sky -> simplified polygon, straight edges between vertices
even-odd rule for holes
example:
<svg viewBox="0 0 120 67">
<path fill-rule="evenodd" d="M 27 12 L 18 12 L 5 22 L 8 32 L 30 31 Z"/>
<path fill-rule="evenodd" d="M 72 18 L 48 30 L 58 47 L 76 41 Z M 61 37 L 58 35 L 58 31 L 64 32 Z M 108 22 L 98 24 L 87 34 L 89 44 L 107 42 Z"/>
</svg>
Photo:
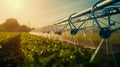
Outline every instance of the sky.
<svg viewBox="0 0 120 67">
<path fill-rule="evenodd" d="M 63 19 L 67 17 L 71 14 L 74 13 L 79 12 L 90 7 L 97 1 L 99 0 L 0 0 L 0 24 L 4 23 L 6 19 L 11 18 L 16 18 L 21 25 L 23 24 L 28 25 L 31 27 L 37 28 L 42 27 L 44 26 L 53 24 L 60 19 Z"/>
</svg>

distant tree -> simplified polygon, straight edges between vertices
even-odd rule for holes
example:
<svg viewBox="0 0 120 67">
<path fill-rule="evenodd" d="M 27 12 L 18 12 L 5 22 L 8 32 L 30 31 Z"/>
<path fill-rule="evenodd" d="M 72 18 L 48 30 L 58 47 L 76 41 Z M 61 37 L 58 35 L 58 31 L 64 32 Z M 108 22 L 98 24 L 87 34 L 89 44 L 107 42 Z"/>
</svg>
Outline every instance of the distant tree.
<svg viewBox="0 0 120 67">
<path fill-rule="evenodd" d="M 35 30 L 35 28 L 30 29 L 33 30 Z"/>
<path fill-rule="evenodd" d="M 2 29 L 4 29 L 3 25 L 0 25 L 0 31 L 5 31 Z"/>
<path fill-rule="evenodd" d="M 28 32 L 32 30 L 34 30 L 34 28 L 30 28 L 25 25 L 20 25 L 16 19 L 14 18 L 10 18 L 8 19 L 4 22 L 4 23 L 0 25 L 0 31 L 3 32 Z"/>
<path fill-rule="evenodd" d="M 17 31 L 22 32 L 28 32 L 32 30 L 32 29 L 26 26 L 26 25 L 23 25 L 19 26 L 19 27 Z"/>
<path fill-rule="evenodd" d="M 19 24 L 17 20 L 13 18 L 10 18 L 6 20 L 5 23 L 2 24 L 2 29 L 3 27 L 4 31 L 8 31 L 13 32 L 17 31 L 17 29 L 19 26 Z"/>
</svg>

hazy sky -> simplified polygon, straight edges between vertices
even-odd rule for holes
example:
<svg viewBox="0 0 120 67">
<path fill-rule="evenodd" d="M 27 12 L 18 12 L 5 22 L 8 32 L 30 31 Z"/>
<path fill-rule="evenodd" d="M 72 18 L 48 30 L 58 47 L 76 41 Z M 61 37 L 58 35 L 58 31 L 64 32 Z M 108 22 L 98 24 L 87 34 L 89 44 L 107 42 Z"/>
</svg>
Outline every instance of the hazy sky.
<svg viewBox="0 0 120 67">
<path fill-rule="evenodd" d="M 28 25 L 30 22 L 30 26 L 33 27 L 39 28 L 40 27 L 47 25 L 54 24 L 57 20 L 65 18 L 69 16 L 70 14 L 81 11 L 92 6 L 97 0 L 0 0 L 0 24 L 1 24 L 8 18 L 16 18 L 19 22 L 20 24 L 24 24 Z"/>
</svg>

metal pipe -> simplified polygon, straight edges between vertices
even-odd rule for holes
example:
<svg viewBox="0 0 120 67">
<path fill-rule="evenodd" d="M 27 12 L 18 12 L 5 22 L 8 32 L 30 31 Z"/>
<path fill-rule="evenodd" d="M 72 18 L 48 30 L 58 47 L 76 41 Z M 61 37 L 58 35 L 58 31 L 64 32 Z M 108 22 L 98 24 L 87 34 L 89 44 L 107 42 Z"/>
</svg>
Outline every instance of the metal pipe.
<svg viewBox="0 0 120 67">
<path fill-rule="evenodd" d="M 120 0 L 106 0 L 97 5 L 97 6 L 98 7 L 93 10 L 98 10 L 103 8 L 114 3 L 118 2 Z M 79 12 L 72 16 L 73 20 L 74 19 L 84 15 L 91 13 L 92 8 L 93 7 L 89 8 L 83 11 Z M 65 22 L 69 19 L 67 18 L 64 19 L 60 21 L 57 21 L 59 22 L 55 24 L 60 24 Z"/>
</svg>

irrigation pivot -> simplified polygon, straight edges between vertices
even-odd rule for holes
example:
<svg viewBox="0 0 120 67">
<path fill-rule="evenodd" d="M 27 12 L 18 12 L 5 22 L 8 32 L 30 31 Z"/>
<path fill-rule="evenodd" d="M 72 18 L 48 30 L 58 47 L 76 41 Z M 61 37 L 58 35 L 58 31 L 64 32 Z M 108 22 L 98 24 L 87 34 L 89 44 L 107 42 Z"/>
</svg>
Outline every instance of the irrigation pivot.
<svg viewBox="0 0 120 67">
<path fill-rule="evenodd" d="M 80 25 L 80 27 L 78 27 L 78 30 L 76 29 L 74 29 L 70 30 L 75 32 L 73 34 L 77 33 L 77 31 L 79 31 L 79 29 L 82 29 L 80 28 L 84 23 L 87 23 L 84 21 L 93 20 L 94 20 L 98 26 L 98 27 L 102 29 L 101 30 L 100 36 L 105 38 L 110 37 L 111 33 L 116 30 L 109 31 L 109 29 L 107 28 L 102 28 L 101 27 L 99 23 L 99 21 L 98 23 L 96 19 L 98 18 L 102 18 L 105 17 L 109 15 L 109 19 L 106 20 L 109 20 L 109 25 L 112 25 L 112 23 L 110 23 L 110 16 L 115 15 L 120 13 L 120 7 L 116 7 L 104 8 L 110 6 L 120 1 L 116 0 L 102 0 L 104 1 L 100 1 L 93 5 L 93 7 L 87 9 L 77 13 L 75 13 L 69 16 L 69 17 L 62 20 L 60 20 L 56 22 L 55 23 L 55 24 L 44 27 L 44 29 L 47 29 L 51 27 L 54 28 L 55 26 L 55 25 L 60 28 L 63 24 L 65 26 L 69 25 L 71 29 L 71 23 L 74 28 L 77 27 L 72 23 L 84 22 Z M 104 35 L 102 34 L 106 32 L 107 30 L 109 32 L 108 35 Z M 98 14 L 96 14 L 98 10 L 99 12 L 101 9 L 101 14 L 96 15 Z M 75 22 L 72 22 L 72 19 L 75 19 L 77 19 L 73 21 Z M 85 18 L 81 18 L 85 16 L 86 16 L 88 17 Z M 60 32 L 61 34 L 64 29 L 61 31 Z M 109 12 L 106 11 L 110 10 L 109 11 Z M 78 19 L 79 18 L 81 19 Z"/>
<path fill-rule="evenodd" d="M 117 2 L 119 2 L 119 0 L 106 0 L 102 2 L 97 5 L 97 8 L 93 9 L 96 10 L 94 11 L 99 10 L 103 8 L 113 4 Z M 92 8 L 93 7 L 89 8 L 80 12 L 77 13 L 72 16 L 73 19 L 80 17 L 87 14 L 91 13 Z M 65 18 L 65 19 L 58 21 L 59 22 L 55 24 L 59 24 L 64 23 L 68 21 L 68 18 Z M 91 19 L 92 19 L 92 18 L 91 17 Z"/>
<path fill-rule="evenodd" d="M 55 24 L 44 27 L 42 30 L 45 32 L 49 32 L 48 31 L 48 30 L 45 31 L 46 28 L 47 30 L 48 28 L 50 32 L 51 30 L 50 29 L 56 29 L 53 32 L 56 34 L 57 34 L 61 35 L 64 30 L 66 29 L 67 32 L 69 30 L 71 34 L 71 35 L 75 35 L 78 34 L 79 31 L 85 31 L 84 29 L 92 28 L 96 27 L 95 29 L 92 30 L 95 30 L 97 28 L 99 28 L 98 29 L 97 33 L 98 32 L 100 37 L 102 38 L 100 42 L 92 56 L 90 60 L 90 64 L 93 61 L 101 47 L 105 40 L 106 46 L 107 48 L 106 49 L 110 51 L 115 64 L 117 67 L 117 62 L 113 53 L 111 45 L 109 42 L 109 39 L 113 33 L 119 30 L 120 30 L 120 23 L 116 21 L 114 21 L 112 20 L 112 16 L 120 14 L 120 4 L 115 4 L 119 2 L 120 2 L 119 0 L 102 0 L 100 1 L 99 1 L 92 6 L 92 7 L 80 12 L 71 14 L 69 17 L 59 21 L 56 23 Z M 94 21 L 92 26 L 87 26 L 88 23 L 93 23 L 91 22 L 87 22 L 89 21 L 92 20 Z M 93 43 L 92 40 L 93 39 L 89 39 L 91 43 Z M 102 21 L 100 20 L 101 18 L 102 20 Z M 69 25 L 69 29 L 68 27 Z"/>
</svg>

